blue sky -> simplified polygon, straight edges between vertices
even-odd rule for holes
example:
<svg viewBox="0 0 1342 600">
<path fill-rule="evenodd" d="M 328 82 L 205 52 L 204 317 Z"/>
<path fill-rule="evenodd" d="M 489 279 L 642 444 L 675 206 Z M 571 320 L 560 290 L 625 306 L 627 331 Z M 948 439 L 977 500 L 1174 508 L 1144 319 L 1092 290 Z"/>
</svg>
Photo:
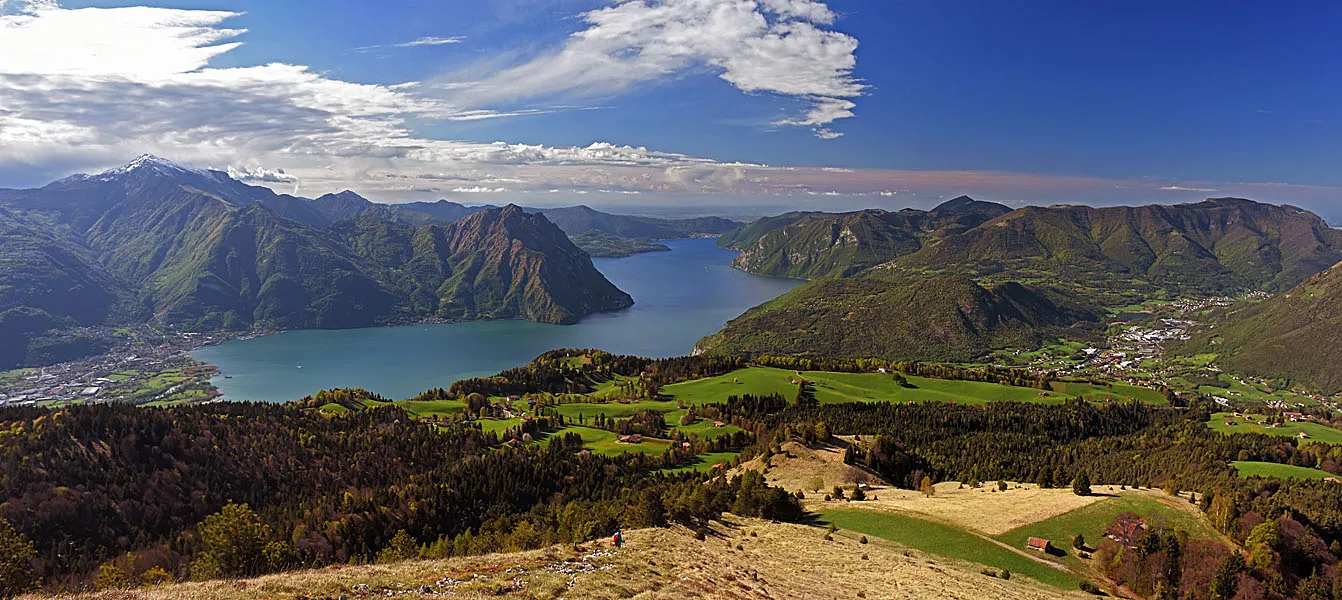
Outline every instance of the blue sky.
<svg viewBox="0 0 1342 600">
<path fill-rule="evenodd" d="M 267 131 L 264 145 L 245 136 L 267 121 L 251 115 L 237 133 L 206 140 L 206 122 L 174 123 L 172 131 L 192 131 L 174 144 L 119 137 L 100 123 L 72 122 L 99 134 L 70 137 L 58 150 L 30 147 L 0 155 L 0 185 L 28 185 L 63 170 L 111 166 L 137 145 L 180 160 L 260 175 L 254 180 L 305 194 L 346 186 L 389 201 L 486 193 L 512 198 L 545 192 L 565 201 L 601 192 L 606 203 L 642 201 L 683 194 L 711 204 L 713 198 L 814 206 L 820 196 L 843 208 L 866 204 L 918 204 L 961 191 L 1013 203 L 1187 201 L 1210 195 L 1239 195 L 1300 204 L 1334 217 L 1342 173 L 1342 78 L 1336 69 L 1342 50 L 1342 6 L 1334 3 L 889 1 L 730 0 L 751 10 L 683 35 L 665 36 L 651 17 L 693 24 L 716 7 L 708 0 L 289 1 L 10 2 L 3 9 L 23 27 L 79 13 L 83 22 L 109 18 L 77 9 L 139 6 L 234 13 L 191 23 L 195 31 L 247 30 L 209 42 L 241 44 L 171 70 L 172 84 L 197 89 L 192 72 L 244 70 L 279 62 L 318 77 L 278 101 L 272 121 L 283 124 L 318 109 L 339 119 L 347 102 L 311 107 L 302 97 L 329 83 L 371 84 L 398 97 L 357 101 L 395 105 L 396 132 L 391 142 L 361 153 L 346 137 L 315 143 L 312 131 L 292 127 L 293 142 Z M 78 69 L 114 71 L 140 85 L 164 87 L 157 74 L 117 64 Z M 628 60 L 650 44 L 675 47 L 666 60 Z M 585 70 L 572 64 L 594 55 L 615 57 L 614 68 Z M 16 65 L 9 73 L 68 72 L 68 65 Z M 419 146 L 423 140 L 453 144 L 398 156 L 388 146 Z M 576 45 L 575 36 L 618 32 L 614 43 Z M 36 109 L 28 120 L 52 127 L 68 115 Z M 628 153 L 588 152 L 594 142 L 632 148 Z M 494 141 L 506 143 L 508 156 L 478 153 Z M 759 43 L 779 30 L 792 37 L 785 45 Z M 381 123 L 391 108 L 354 116 Z M 151 36 L 165 20 L 140 16 Z M 463 120 L 465 111 L 488 111 L 490 118 Z M 769 29 L 742 33 L 755 17 Z M 60 35 L 46 35 L 43 43 L 64 44 Z M 824 38 L 803 38 L 801 28 Z"/>
</svg>

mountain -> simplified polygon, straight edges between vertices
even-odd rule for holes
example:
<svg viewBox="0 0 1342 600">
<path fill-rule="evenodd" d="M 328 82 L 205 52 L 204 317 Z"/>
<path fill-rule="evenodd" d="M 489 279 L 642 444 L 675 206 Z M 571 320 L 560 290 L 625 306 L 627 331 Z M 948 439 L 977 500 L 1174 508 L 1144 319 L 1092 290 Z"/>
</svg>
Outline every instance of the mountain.
<svg viewBox="0 0 1342 600">
<path fill-rule="evenodd" d="M 519 318 L 569 324 L 589 313 L 628 307 L 633 301 L 596 271 L 589 257 L 541 214 L 529 214 L 517 207 L 469 209 L 461 220 L 446 221 L 461 205 L 428 202 L 405 210 L 374 204 L 348 192 L 313 202 L 236 182 L 225 173 L 188 168 L 146 155 L 128 165 L 96 175 L 78 175 L 35 190 L 0 190 L 0 314 L 20 309 L 1 331 L 21 340 L 36 336 L 35 324 L 54 327 L 156 320 L 192 329 L 295 328 L 347 328 L 425 319 Z M 400 214 L 441 215 L 446 224 L 416 225 L 403 223 Z"/>
<path fill-rule="evenodd" d="M 719 244 L 742 251 L 733 264 L 739 269 L 761 274 L 806 278 L 849 276 L 865 269 L 920 250 L 926 243 L 961 232 L 1009 212 L 1009 208 L 999 204 L 976 201 L 962 196 L 928 211 L 908 209 L 895 212 L 873 209 L 841 214 L 821 213 L 793 213 L 752 223 L 721 238 Z"/>
<path fill-rule="evenodd" d="M 1262 301 L 1252 301 L 1234 306 L 1213 319 L 1210 326 L 1201 328 L 1179 350 L 1189 353 L 1209 352 L 1218 354 L 1217 363 L 1223 369 L 1281 381 L 1283 388 L 1290 384 L 1301 384 L 1315 391 L 1331 395 L 1342 391 L 1342 298 L 1342 262 L 1309 279 L 1289 291 Z"/>
<path fill-rule="evenodd" d="M 347 219 L 351 219 L 370 212 L 385 218 L 412 225 L 447 224 L 488 208 L 496 208 L 491 206 L 467 206 L 446 200 L 440 200 L 436 202 L 418 202 L 399 204 L 387 204 L 375 203 L 366 199 L 354 192 L 346 190 L 335 194 L 327 194 L 310 201 L 311 207 L 325 219 L 324 223 L 308 223 L 316 225 L 324 225 Z"/>
<path fill-rule="evenodd" d="M 1071 278 L 1120 278 L 1140 281 L 1178 293 L 1221 293 L 1250 289 L 1285 290 L 1342 259 L 1342 231 L 1329 228 L 1320 217 L 1297 207 L 1265 204 L 1242 199 L 1220 198 L 1191 204 L 1096 208 L 1085 206 L 1026 207 L 1007 213 L 959 234 L 947 236 L 893 262 L 894 266 L 985 274 L 1004 273 L 1011 277 L 1024 273 Z"/>
<path fill-rule="evenodd" d="M 581 206 L 552 209 L 542 209 L 538 211 L 557 225 L 581 247 L 594 256 L 605 257 L 621 257 L 641 252 L 665 250 L 665 246 L 653 243 L 662 240 L 718 235 L 738 227 L 740 223 L 717 217 L 707 217 L 687 219 L 668 219 L 610 214 Z"/>
<path fill-rule="evenodd" d="M 946 275 L 917 280 L 893 281 L 870 277 L 816 280 L 749 311 L 728 323 L 722 331 L 699 342 L 699 350 L 714 353 L 748 353 L 858 358 L 866 357 L 916 361 L 967 362 L 994 349 L 1035 346 L 1080 323 L 1092 323 L 1098 319 L 1097 311 L 1057 299 L 1037 289 L 1010 282 L 985 288 L 967 277 Z"/>
<path fill-rule="evenodd" d="M 597 230 L 593 230 L 569 236 L 572 242 L 594 257 L 609 258 L 621 258 L 648 252 L 668 251 L 672 249 L 666 245 L 646 240 L 620 237 Z"/>
<path fill-rule="evenodd" d="M 544 215 L 571 236 L 593 231 L 599 231 L 610 235 L 629 238 L 656 240 L 675 239 L 704 235 L 717 235 L 738 227 L 740 223 L 717 217 L 708 217 L 685 219 L 669 219 L 609 214 L 581 205 L 572 207 L 539 210 Z"/>
<path fill-rule="evenodd" d="M 719 240 L 742 251 L 733 265 L 751 272 L 809 278 L 843 277 L 804 286 L 746 313 L 701 344 L 711 350 L 884 357 L 925 360 L 966 360 L 989 349 L 1007 346 L 1032 347 L 1074 324 L 1094 321 L 1097 308 L 1076 308 L 1075 298 L 1089 305 L 1111 308 L 1154 298 L 1288 288 L 1342 260 L 1342 231 L 1331 229 L 1316 215 L 1295 207 L 1264 204 L 1240 199 L 1212 199 L 1194 204 L 1096 208 L 1084 206 L 1025 207 L 1018 210 L 961 197 L 926 212 L 869 210 L 843 214 L 793 213 L 747 225 Z"/>
</svg>

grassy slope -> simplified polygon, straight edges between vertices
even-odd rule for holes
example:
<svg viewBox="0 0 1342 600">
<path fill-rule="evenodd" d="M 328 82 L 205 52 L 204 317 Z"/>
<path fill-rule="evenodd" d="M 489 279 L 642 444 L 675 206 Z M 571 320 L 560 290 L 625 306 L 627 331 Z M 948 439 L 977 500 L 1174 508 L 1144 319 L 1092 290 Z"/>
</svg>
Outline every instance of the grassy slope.
<svg viewBox="0 0 1342 600">
<path fill-rule="evenodd" d="M 1072 383 L 1058 384 L 1057 390 L 1044 397 L 1040 397 L 1040 390 L 986 383 L 907 377 L 912 389 L 897 386 L 890 374 L 870 373 L 836 373 L 807 371 L 801 376 L 815 383 L 817 399 L 823 403 L 836 403 L 866 401 L 910 402 L 951 401 L 973 404 L 1008 401 L 1060 404 L 1070 397 L 1091 397 L 1095 399 L 1114 397 L 1128 397 L 1154 404 L 1164 404 L 1163 396 L 1151 389 L 1118 384 L 1111 387 Z M 794 371 L 757 366 L 720 376 L 666 386 L 662 391 L 689 405 L 722 402 L 730 395 L 779 393 L 790 400 L 796 396 L 797 386 L 790 382 L 798 378 Z"/>
<path fill-rule="evenodd" d="M 1257 422 L 1251 422 L 1241 418 L 1234 417 L 1233 413 L 1214 413 L 1208 425 L 1213 430 L 1228 434 L 1243 433 L 1257 433 L 1274 436 L 1296 438 L 1301 431 L 1309 435 L 1309 440 L 1331 444 L 1342 444 L 1342 431 L 1316 423 L 1308 422 L 1287 422 L 1276 428 L 1268 428 Z M 1226 425 L 1227 421 L 1238 423 L 1234 426 Z"/>
<path fill-rule="evenodd" d="M 1008 569 L 1015 575 L 1024 575 L 1044 583 L 1067 589 L 1074 589 L 1080 580 L 1070 574 L 1040 563 L 985 539 L 957 528 L 899 513 L 870 511 L 858 509 L 832 509 L 822 512 L 822 520 L 840 528 L 878 537 L 933 554 L 967 561 L 1001 569 Z"/>
<path fill-rule="evenodd" d="M 971 600 L 1081 598 L 1019 577 L 1006 581 L 981 575 L 969 566 L 875 540 L 865 545 L 841 535 L 827 542 L 820 528 L 728 517 L 728 525 L 718 525 L 706 540 L 697 542 L 687 528 L 625 531 L 626 547 L 614 553 L 604 541 L 588 543 L 579 552 L 560 545 L 537 551 L 431 561 L 410 561 L 385 565 L 339 566 L 277 574 L 248 580 L 187 583 L 126 591 L 113 591 L 72 596 L 79 600 L 173 600 L 184 599 L 253 600 L 296 597 L 434 597 L 417 593 L 425 585 L 436 596 L 445 594 L 464 599 L 501 598 L 533 598 L 677 600 L 688 598 L 808 598 L 814 600 L 851 600 L 860 591 L 867 600 L 890 600 L 910 598 L 956 598 Z M 361 585 L 369 586 L 366 596 L 354 590 Z"/>
<path fill-rule="evenodd" d="M 1186 531 L 1194 538 L 1221 538 L 1205 520 L 1200 518 L 1184 498 L 1159 496 L 1152 494 L 1124 493 L 1038 522 L 1016 528 L 993 537 L 1014 547 L 1023 548 L 1028 537 L 1041 537 L 1050 540 L 1063 557 L 1056 557 L 1069 567 L 1084 573 L 1085 566 L 1072 546 L 1072 539 L 1078 533 L 1083 534 L 1089 548 L 1093 549 L 1100 543 L 1107 528 L 1120 513 L 1133 512 L 1143 516 L 1148 522 Z"/>
<path fill-rule="evenodd" d="M 1240 477 L 1245 478 L 1254 476 L 1284 478 L 1309 479 L 1321 480 L 1328 477 L 1337 477 L 1322 470 L 1275 463 L 1248 461 L 1235 461 L 1230 464 L 1236 468 Z"/>
</svg>

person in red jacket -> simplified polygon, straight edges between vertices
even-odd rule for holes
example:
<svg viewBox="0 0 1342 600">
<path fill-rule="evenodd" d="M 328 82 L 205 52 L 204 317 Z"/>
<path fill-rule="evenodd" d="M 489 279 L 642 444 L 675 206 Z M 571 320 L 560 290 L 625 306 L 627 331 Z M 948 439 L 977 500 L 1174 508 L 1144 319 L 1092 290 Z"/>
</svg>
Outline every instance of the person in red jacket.
<svg viewBox="0 0 1342 600">
<path fill-rule="evenodd" d="M 613 545 L 617 548 L 621 548 L 623 544 L 623 539 L 622 534 L 618 529 L 613 536 L 612 541 Z"/>
</svg>

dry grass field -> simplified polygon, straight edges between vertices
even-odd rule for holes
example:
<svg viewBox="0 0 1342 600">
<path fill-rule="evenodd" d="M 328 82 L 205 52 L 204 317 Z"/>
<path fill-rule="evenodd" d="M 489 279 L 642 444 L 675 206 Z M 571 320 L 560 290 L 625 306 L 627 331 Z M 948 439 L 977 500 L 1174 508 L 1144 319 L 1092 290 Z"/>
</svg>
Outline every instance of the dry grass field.
<svg viewBox="0 0 1342 600">
<path fill-rule="evenodd" d="M 863 508 L 906 511 L 938 521 L 990 535 L 994 535 L 1054 517 L 1103 500 L 1105 495 L 1080 496 L 1073 494 L 1070 489 L 1042 489 L 1034 484 L 1009 483 L 1008 490 L 999 492 L 993 483 L 987 483 L 978 488 L 962 487 L 956 481 L 936 484 L 934 496 L 928 497 L 916 491 L 893 488 L 875 488 L 868 493 L 877 500 L 862 503 Z M 1095 494 L 1108 494 L 1108 486 L 1094 486 Z"/>
<path fill-rule="evenodd" d="M 1102 500 L 1104 496 L 1077 496 L 1068 489 L 1042 489 L 1033 484 L 1010 483 L 1007 491 L 999 492 L 992 481 L 978 488 L 961 487 L 956 481 L 936 484 L 936 492 L 930 499 L 919 492 L 886 486 L 876 475 L 843 463 L 843 449 L 835 446 L 811 448 L 795 443 L 783 444 L 784 454 L 774 455 L 767 470 L 761 459 L 752 460 L 739 468 L 763 471 L 769 483 L 791 491 L 803 490 L 808 497 L 807 508 L 813 510 L 823 510 L 827 504 L 838 505 L 842 502 L 826 503 L 820 498 L 835 486 L 849 486 L 859 483 L 868 483 L 868 500 L 859 506 L 864 509 L 905 511 L 940 522 L 989 535 L 995 535 L 1068 512 Z M 1117 491 L 1117 487 L 1095 486 L 1094 490 L 1098 495 Z M 816 483 L 820 483 L 820 493 L 813 492 Z"/>
<path fill-rule="evenodd" d="M 419 598 L 443 596 L 458 598 L 533 598 L 666 600 L 692 598 L 735 600 L 802 598 L 817 600 L 865 598 L 871 600 L 954 598 L 965 600 L 1083 598 L 1087 595 L 1047 587 L 1021 576 L 1006 580 L 981 575 L 975 565 L 911 550 L 875 539 L 866 545 L 844 534 L 825 541 L 825 529 L 731 517 L 704 541 L 697 541 L 689 530 L 678 528 L 626 532 L 627 545 L 619 552 L 595 541 L 576 553 L 566 546 L 522 553 L 436 561 L 416 561 L 387 565 L 348 566 L 273 575 L 247 580 L 176 584 L 138 590 L 108 591 L 69 597 L 85 600 L 256 600 L 276 598 Z"/>
</svg>

